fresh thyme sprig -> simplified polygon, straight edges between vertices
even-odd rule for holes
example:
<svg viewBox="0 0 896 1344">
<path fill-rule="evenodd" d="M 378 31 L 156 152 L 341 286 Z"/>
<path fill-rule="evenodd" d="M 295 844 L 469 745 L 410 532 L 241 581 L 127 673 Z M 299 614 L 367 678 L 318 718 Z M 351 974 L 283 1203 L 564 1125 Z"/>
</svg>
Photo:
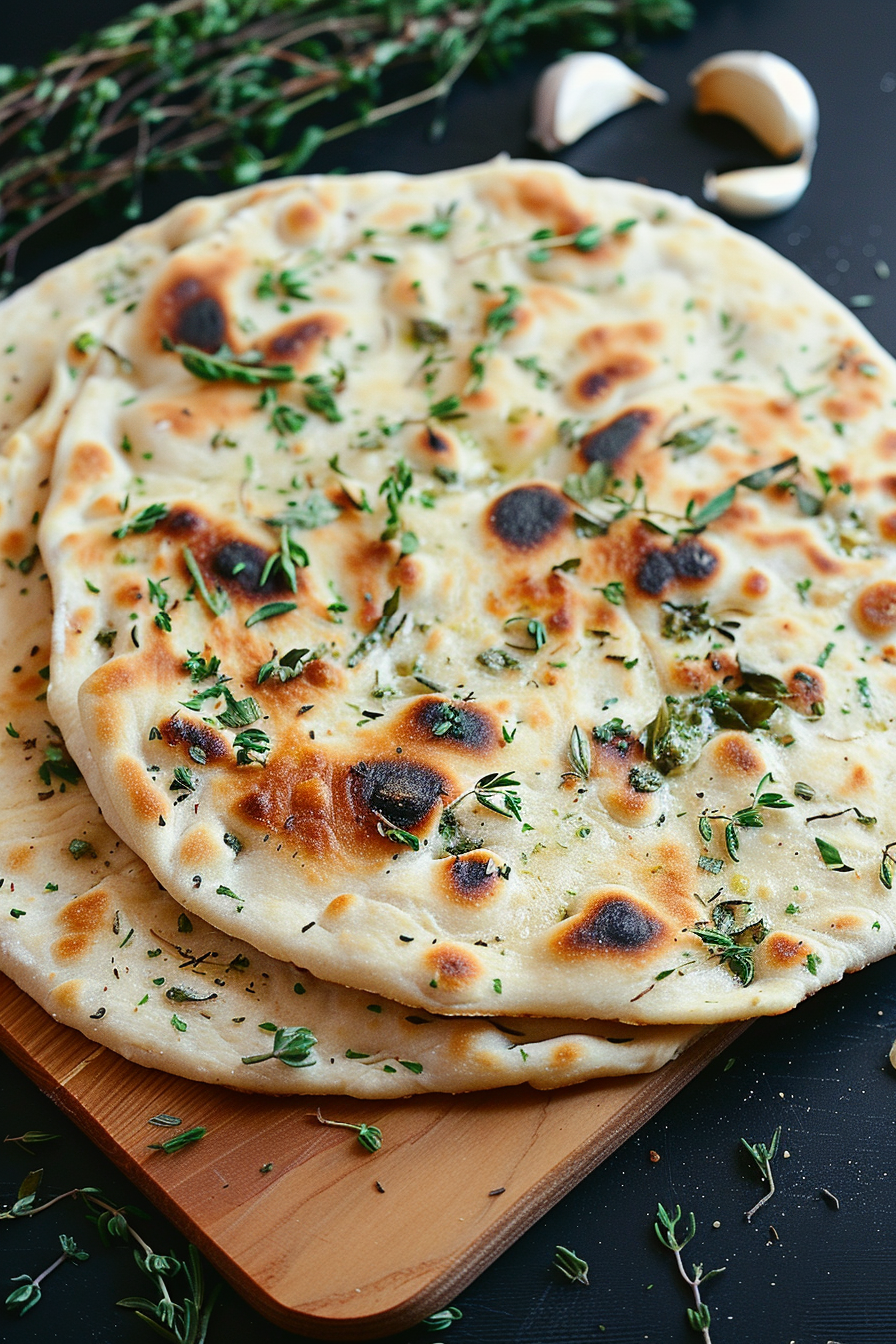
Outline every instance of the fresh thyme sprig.
<svg viewBox="0 0 896 1344">
<path fill-rule="evenodd" d="M 3 1139 L 3 1143 L 14 1143 L 30 1154 L 28 1144 L 38 1144 L 58 1140 L 60 1135 L 34 1130 L 30 1130 L 18 1136 L 7 1136 Z"/>
<path fill-rule="evenodd" d="M 372 648 L 386 638 L 391 638 L 397 631 L 397 626 L 390 631 L 389 625 L 398 610 L 401 594 L 400 586 L 396 588 L 384 604 L 381 616 L 374 627 L 362 639 L 347 660 L 347 667 L 352 668 L 365 658 Z"/>
<path fill-rule="evenodd" d="M 148 1148 L 170 1154 L 179 1151 L 183 1148 L 201 1140 L 208 1132 L 204 1126 L 197 1126 L 182 1132 L 163 1142 L 149 1144 Z"/>
<path fill-rule="evenodd" d="M 572 729 L 568 749 L 569 758 L 572 765 L 574 776 L 584 781 L 588 780 L 590 776 L 592 760 L 590 743 L 579 727 L 575 724 Z"/>
<path fill-rule="evenodd" d="M 229 381 L 252 385 L 258 385 L 264 382 L 287 382 L 295 380 L 295 372 L 290 364 L 264 366 L 262 352 L 251 350 L 238 355 L 224 345 L 214 355 L 191 345 L 174 343 L 164 334 L 160 340 L 163 348 L 180 356 L 183 366 L 197 378 L 208 381 Z"/>
<path fill-rule="evenodd" d="M 699 818 L 698 827 L 701 837 L 709 844 L 713 838 L 712 823 L 717 820 L 725 820 L 725 844 L 729 855 L 734 862 L 739 862 L 738 829 L 763 828 L 764 822 L 761 813 L 762 808 L 777 809 L 792 808 L 794 804 L 775 791 L 765 791 L 768 784 L 774 782 L 772 774 L 767 772 L 753 791 L 751 803 L 732 814 L 724 814 L 718 811 L 704 811 Z"/>
<path fill-rule="evenodd" d="M 769 1188 L 767 1192 L 745 1215 L 746 1222 L 750 1222 L 755 1213 L 771 1199 L 775 1192 L 775 1185 L 771 1167 L 771 1163 L 777 1152 L 782 1126 L 778 1126 L 769 1144 L 760 1143 L 752 1144 L 742 1137 L 741 1143 L 758 1167 L 762 1177 L 768 1184 Z"/>
<path fill-rule="evenodd" d="M 711 1320 L 710 1309 L 702 1300 L 701 1286 L 725 1271 L 724 1267 L 704 1272 L 702 1264 L 693 1264 L 693 1277 L 689 1276 L 682 1261 L 681 1252 L 694 1236 L 697 1228 L 693 1212 L 686 1214 L 686 1230 L 679 1234 L 677 1227 L 682 1215 L 680 1206 L 676 1206 L 674 1213 L 667 1211 L 660 1202 L 657 1209 L 657 1218 L 654 1224 L 656 1235 L 663 1246 L 672 1251 L 680 1276 L 691 1289 L 696 1306 L 687 1308 L 688 1321 L 694 1331 L 701 1334 L 704 1344 L 711 1344 L 710 1329 Z"/>
<path fill-rule="evenodd" d="M 314 1116 L 320 1124 L 325 1126 L 345 1128 L 356 1132 L 358 1144 L 368 1152 L 373 1153 L 379 1151 L 382 1146 L 383 1140 L 382 1131 L 377 1127 L 365 1123 L 355 1124 L 347 1122 L 340 1122 L 323 1117 L 319 1108 Z"/>
<path fill-rule="evenodd" d="M 750 902 L 731 900 L 715 904 L 712 909 L 712 924 L 704 923 L 687 930 L 701 940 L 710 956 L 714 956 L 746 986 L 752 982 L 755 973 L 754 960 L 755 947 L 763 942 L 769 931 L 762 919 L 746 923 L 741 922 L 734 913 L 736 908 L 743 908 L 743 912 L 748 918 L 752 908 Z M 660 972 L 664 978 L 670 972 Z"/>
<path fill-rule="evenodd" d="M 453 814 L 455 810 L 467 797 L 474 796 L 480 805 L 503 816 L 521 820 L 522 803 L 519 795 L 516 791 L 520 786 L 520 782 L 510 773 L 502 773 L 492 772 L 478 779 L 474 786 L 462 793 L 445 807 L 445 814 Z"/>
<path fill-rule="evenodd" d="M 159 1302 L 153 1302 L 144 1298 L 128 1298 L 120 1300 L 117 1305 L 135 1310 L 141 1319 L 171 1344 L 204 1344 L 211 1312 L 219 1291 L 217 1284 L 206 1297 L 201 1260 L 194 1246 L 188 1245 L 187 1258 L 182 1264 L 174 1256 L 157 1254 L 136 1230 L 131 1220 L 136 1216 L 143 1216 L 140 1210 L 128 1205 L 116 1206 L 107 1201 L 96 1187 L 79 1187 L 65 1192 L 38 1206 L 34 1203 L 42 1175 L 39 1170 L 29 1174 L 21 1184 L 16 1203 L 0 1217 L 6 1219 L 29 1217 L 42 1212 L 63 1200 L 81 1197 L 87 1207 L 87 1218 L 94 1222 L 103 1245 L 132 1241 L 136 1243 L 135 1256 L 138 1266 L 155 1284 L 159 1293 Z M 172 1298 L 165 1276 L 175 1276 L 183 1268 L 191 1294 L 181 1303 Z M 70 1238 L 65 1238 L 70 1243 L 69 1254 L 61 1258 L 82 1259 L 87 1257 L 78 1252 Z M 37 1283 L 61 1263 L 60 1259 L 33 1282 Z M 20 1310 L 26 1310 L 39 1300 L 39 1294 Z"/>
<path fill-rule="evenodd" d="M 145 5 L 34 68 L 3 67 L 0 73 L 0 143 L 7 147 L 0 171 L 0 254 L 11 272 L 21 243 L 83 201 L 104 199 L 114 187 L 124 199 L 124 215 L 133 221 L 141 215 L 144 178 L 159 171 L 220 171 L 235 185 L 251 184 L 265 174 L 298 172 L 319 146 L 413 108 L 433 102 L 439 118 L 452 87 L 475 59 L 487 71 L 503 69 L 529 41 L 603 49 L 622 36 L 690 27 L 694 10 L 687 0 L 606 0 L 597 7 L 582 1 L 478 0 L 462 7 L 453 0 L 435 0 L 423 8 L 412 0 L 222 0 L 176 0 L 168 5 Z M 348 117 L 326 127 L 309 118 L 309 110 L 342 94 Z M 390 100 L 382 81 L 402 67 L 414 69 L 414 91 Z"/>
<path fill-rule="evenodd" d="M 386 525 L 381 535 L 381 540 L 386 541 L 400 539 L 400 556 L 410 554 L 418 549 L 419 540 L 415 533 L 404 529 L 400 514 L 400 507 L 413 482 L 413 474 L 403 458 L 399 458 L 392 466 L 389 473 L 379 486 L 378 495 L 384 496 L 387 512 Z"/>
<path fill-rule="evenodd" d="M 72 1237 L 60 1233 L 59 1238 L 62 1254 L 33 1280 L 29 1275 L 12 1276 L 11 1281 L 20 1285 L 9 1293 L 5 1300 L 5 1304 L 9 1310 L 23 1315 L 40 1301 L 42 1295 L 40 1285 L 47 1277 L 68 1260 L 78 1263 L 90 1258 L 87 1252 L 78 1250 Z"/>
</svg>

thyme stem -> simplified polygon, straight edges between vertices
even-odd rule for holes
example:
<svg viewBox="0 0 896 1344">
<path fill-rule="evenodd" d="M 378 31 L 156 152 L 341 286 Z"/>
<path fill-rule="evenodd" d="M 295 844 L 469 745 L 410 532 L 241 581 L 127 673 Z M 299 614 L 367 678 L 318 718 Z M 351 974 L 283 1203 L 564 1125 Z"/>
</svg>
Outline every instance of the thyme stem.
<svg viewBox="0 0 896 1344">
<path fill-rule="evenodd" d="M 701 1319 L 704 1318 L 706 1309 L 700 1293 L 700 1278 L 695 1275 L 694 1279 L 688 1275 L 683 1262 L 680 1249 L 673 1247 L 673 1253 L 679 1273 L 684 1282 L 691 1288 L 695 1303 L 695 1309 Z M 699 1328 L 704 1344 L 712 1344 L 708 1325 Z"/>
<path fill-rule="evenodd" d="M 750 1222 L 757 1211 L 767 1203 L 771 1199 L 775 1192 L 775 1184 L 770 1167 L 767 1173 L 769 1188 L 767 1192 L 745 1215 L 746 1222 Z"/>
</svg>

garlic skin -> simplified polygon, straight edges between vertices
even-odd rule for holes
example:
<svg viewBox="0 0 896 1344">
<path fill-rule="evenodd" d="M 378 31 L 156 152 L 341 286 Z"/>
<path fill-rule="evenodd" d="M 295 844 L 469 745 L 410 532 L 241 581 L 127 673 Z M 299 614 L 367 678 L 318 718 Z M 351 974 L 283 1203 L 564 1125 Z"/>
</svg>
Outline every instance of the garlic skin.
<svg viewBox="0 0 896 1344">
<path fill-rule="evenodd" d="M 801 151 L 816 140 L 819 116 L 817 101 L 812 87 L 800 71 L 786 59 L 769 52 L 736 50 L 719 54 L 702 63 L 689 74 L 688 81 L 695 91 L 695 108 L 697 112 L 723 114 L 741 122 L 776 156 L 784 158 Z"/>
<path fill-rule="evenodd" d="M 719 175 L 709 172 L 704 176 L 703 193 L 707 200 L 718 205 L 723 212 L 747 218 L 762 218 L 778 214 L 792 207 L 803 196 L 811 178 L 811 156 L 805 156 L 791 164 L 736 170 Z"/>
<path fill-rule="evenodd" d="M 619 59 L 606 53 L 584 52 L 570 55 L 551 65 L 542 73 L 535 90 L 533 105 L 533 124 L 530 137 L 548 151 L 555 151 L 576 141 L 600 123 L 644 99 L 664 104 L 668 99 L 667 93 L 643 80 Z"/>
</svg>

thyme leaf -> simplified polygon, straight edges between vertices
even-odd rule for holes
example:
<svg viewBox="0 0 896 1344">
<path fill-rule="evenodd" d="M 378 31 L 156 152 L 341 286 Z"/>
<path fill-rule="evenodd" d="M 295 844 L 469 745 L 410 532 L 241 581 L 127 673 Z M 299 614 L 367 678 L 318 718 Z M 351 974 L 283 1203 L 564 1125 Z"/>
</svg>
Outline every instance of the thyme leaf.
<svg viewBox="0 0 896 1344">
<path fill-rule="evenodd" d="M 316 1117 L 319 1123 L 325 1126 L 346 1128 L 356 1133 L 359 1145 L 369 1153 L 375 1153 L 381 1149 L 383 1142 L 382 1132 L 378 1127 L 365 1123 L 355 1124 L 347 1122 L 340 1122 L 323 1117 L 319 1108 L 316 1113 Z M 367 1057 L 350 1051 L 348 1055 L 353 1058 L 363 1058 Z"/>
<path fill-rule="evenodd" d="M 677 431 L 669 438 L 661 443 L 661 447 L 671 447 L 673 460 L 676 461 L 699 452 L 706 447 L 713 437 L 716 418 L 712 417 L 689 429 L 682 429 Z"/>
<path fill-rule="evenodd" d="M 244 623 L 246 628 L 250 628 L 258 623 L 290 612 L 296 609 L 298 604 L 294 602 L 284 601 L 279 601 L 266 604 L 259 608 L 248 617 Z"/>
</svg>

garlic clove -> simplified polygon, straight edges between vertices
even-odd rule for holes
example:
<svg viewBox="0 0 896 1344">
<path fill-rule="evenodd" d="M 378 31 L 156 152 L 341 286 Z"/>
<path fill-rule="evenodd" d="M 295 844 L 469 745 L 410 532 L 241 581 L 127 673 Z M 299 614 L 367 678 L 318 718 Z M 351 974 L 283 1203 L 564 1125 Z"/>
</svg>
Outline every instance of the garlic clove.
<svg viewBox="0 0 896 1344">
<path fill-rule="evenodd" d="M 535 89 L 531 138 L 550 152 L 573 143 L 600 123 L 644 99 L 665 103 L 669 97 L 664 91 L 648 83 L 617 58 L 606 53 L 584 52 L 570 55 L 548 67 L 541 76 Z"/>
<path fill-rule="evenodd" d="M 694 69 L 687 78 L 695 92 L 695 107 L 698 112 L 723 114 L 741 122 L 773 153 L 782 159 L 798 152 L 816 138 L 818 127 L 818 104 L 812 87 L 800 71 L 787 60 L 770 52 L 744 51 L 729 51 L 711 58 Z"/>
<path fill-rule="evenodd" d="M 805 156 L 791 164 L 736 170 L 719 175 L 709 172 L 704 176 L 703 195 L 709 201 L 715 203 L 726 213 L 751 218 L 763 218 L 783 212 L 793 206 L 803 196 L 811 177 L 811 156 Z"/>
</svg>

